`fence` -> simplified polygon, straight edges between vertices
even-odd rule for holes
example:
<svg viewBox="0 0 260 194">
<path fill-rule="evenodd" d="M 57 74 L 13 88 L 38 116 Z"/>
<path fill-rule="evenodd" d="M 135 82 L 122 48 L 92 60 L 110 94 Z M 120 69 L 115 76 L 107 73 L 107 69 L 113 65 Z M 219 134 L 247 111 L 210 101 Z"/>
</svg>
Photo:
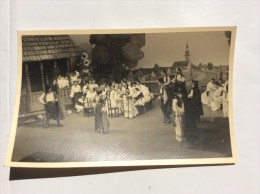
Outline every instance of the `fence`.
<svg viewBox="0 0 260 194">
<path fill-rule="evenodd" d="M 62 106 L 71 105 L 72 103 L 70 96 L 70 88 L 64 88 L 62 89 L 58 89 L 58 92 L 60 103 Z"/>
</svg>

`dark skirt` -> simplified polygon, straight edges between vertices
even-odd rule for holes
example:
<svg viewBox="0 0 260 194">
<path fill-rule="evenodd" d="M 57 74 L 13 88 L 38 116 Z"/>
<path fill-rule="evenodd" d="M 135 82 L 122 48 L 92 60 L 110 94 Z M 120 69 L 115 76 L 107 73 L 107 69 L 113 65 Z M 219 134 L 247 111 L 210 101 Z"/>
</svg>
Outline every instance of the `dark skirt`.
<svg viewBox="0 0 260 194">
<path fill-rule="evenodd" d="M 64 115 L 62 110 L 57 101 L 53 102 L 48 102 L 45 104 L 46 116 L 47 119 L 60 120 L 64 119 Z"/>
<path fill-rule="evenodd" d="M 98 130 L 99 129 L 103 131 L 101 132 L 108 133 L 110 125 L 108 118 L 106 113 L 101 110 L 101 105 L 97 104 L 97 105 L 95 109 L 95 130 Z"/>
</svg>

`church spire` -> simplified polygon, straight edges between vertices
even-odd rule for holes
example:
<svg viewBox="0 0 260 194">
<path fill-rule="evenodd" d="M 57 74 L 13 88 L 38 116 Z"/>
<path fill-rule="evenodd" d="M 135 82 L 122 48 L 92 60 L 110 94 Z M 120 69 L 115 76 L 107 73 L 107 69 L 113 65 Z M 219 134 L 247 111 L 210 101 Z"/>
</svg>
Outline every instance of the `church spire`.
<svg viewBox="0 0 260 194">
<path fill-rule="evenodd" d="M 188 44 L 188 40 L 187 42 L 186 45 L 185 56 L 184 54 L 185 58 L 185 61 L 190 61 L 190 56 Z"/>
</svg>

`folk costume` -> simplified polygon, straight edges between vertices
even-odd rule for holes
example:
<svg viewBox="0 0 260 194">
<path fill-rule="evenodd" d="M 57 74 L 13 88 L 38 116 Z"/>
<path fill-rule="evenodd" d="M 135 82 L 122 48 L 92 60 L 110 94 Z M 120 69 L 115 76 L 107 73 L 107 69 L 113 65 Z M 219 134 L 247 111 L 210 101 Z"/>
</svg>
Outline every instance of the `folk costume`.
<svg viewBox="0 0 260 194">
<path fill-rule="evenodd" d="M 183 101 L 182 96 L 181 94 L 178 94 L 176 98 L 173 99 L 173 102 L 172 107 L 174 112 L 175 126 L 176 139 L 178 142 L 182 142 L 184 139 L 185 122 L 184 111 L 184 105 Z"/>
<path fill-rule="evenodd" d="M 39 101 L 43 104 L 45 105 L 46 115 L 46 126 L 44 127 L 48 128 L 49 126 L 49 120 L 52 119 L 57 121 L 58 126 L 62 126 L 59 121 L 64 119 L 64 115 L 61 107 L 58 100 L 56 93 L 51 90 L 50 87 L 46 87 L 46 93 L 44 93 L 39 97 Z"/>
<path fill-rule="evenodd" d="M 95 131 L 98 132 L 107 134 L 109 131 L 110 124 L 108 118 L 106 111 L 105 104 L 105 100 L 106 102 L 105 96 L 101 95 L 101 91 L 98 91 L 98 88 L 97 91 L 98 95 L 95 99 L 95 105 L 94 103 L 95 111 Z"/>
</svg>

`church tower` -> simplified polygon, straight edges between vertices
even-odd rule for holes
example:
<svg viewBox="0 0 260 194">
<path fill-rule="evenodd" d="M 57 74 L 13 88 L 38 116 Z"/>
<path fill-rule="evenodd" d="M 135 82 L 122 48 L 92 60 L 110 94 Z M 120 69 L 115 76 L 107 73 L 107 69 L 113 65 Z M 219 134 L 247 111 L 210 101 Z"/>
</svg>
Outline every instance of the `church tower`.
<svg viewBox="0 0 260 194">
<path fill-rule="evenodd" d="M 185 58 L 185 61 L 190 61 L 190 56 L 188 44 L 188 40 L 187 42 L 186 45 L 185 56 L 184 54 Z"/>
</svg>

